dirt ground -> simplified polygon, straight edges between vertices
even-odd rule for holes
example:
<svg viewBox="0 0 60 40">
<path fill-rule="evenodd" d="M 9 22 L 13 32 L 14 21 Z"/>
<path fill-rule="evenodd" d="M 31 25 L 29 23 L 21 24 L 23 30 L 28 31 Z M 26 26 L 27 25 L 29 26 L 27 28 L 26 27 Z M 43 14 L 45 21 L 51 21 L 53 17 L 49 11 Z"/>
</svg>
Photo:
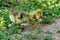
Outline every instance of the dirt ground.
<svg viewBox="0 0 60 40">
<path fill-rule="evenodd" d="M 53 34 L 53 35 L 55 39 L 53 40 L 60 40 L 60 33 L 57 33 L 58 30 L 60 30 L 60 19 L 56 19 L 56 22 L 49 25 L 42 25 L 41 29 L 42 31 L 42 32 L 38 34 L 41 36 L 43 36 L 47 34 Z M 37 31 L 35 30 L 25 30 L 25 31 L 20 34 L 33 34 Z M 48 32 L 47 33 L 47 31 L 48 31 Z"/>
</svg>

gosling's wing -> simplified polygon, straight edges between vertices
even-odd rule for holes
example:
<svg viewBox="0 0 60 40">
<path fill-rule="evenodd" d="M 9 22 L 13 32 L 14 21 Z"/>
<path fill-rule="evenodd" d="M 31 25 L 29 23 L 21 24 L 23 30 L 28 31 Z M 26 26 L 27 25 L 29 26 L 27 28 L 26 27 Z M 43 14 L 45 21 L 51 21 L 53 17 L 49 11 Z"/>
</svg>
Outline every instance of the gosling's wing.
<svg viewBox="0 0 60 40">
<path fill-rule="evenodd" d="M 14 16 L 10 14 L 9 17 L 12 22 L 15 23 Z"/>
</svg>

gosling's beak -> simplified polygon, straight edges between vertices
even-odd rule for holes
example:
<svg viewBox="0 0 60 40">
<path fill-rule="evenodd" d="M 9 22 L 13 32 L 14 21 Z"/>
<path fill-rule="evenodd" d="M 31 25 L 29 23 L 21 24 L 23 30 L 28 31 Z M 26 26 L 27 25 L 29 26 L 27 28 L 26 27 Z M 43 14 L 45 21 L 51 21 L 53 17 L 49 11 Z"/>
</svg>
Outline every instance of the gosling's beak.
<svg viewBox="0 0 60 40">
<path fill-rule="evenodd" d="M 43 19 L 43 16 L 40 16 L 41 19 Z"/>
</svg>

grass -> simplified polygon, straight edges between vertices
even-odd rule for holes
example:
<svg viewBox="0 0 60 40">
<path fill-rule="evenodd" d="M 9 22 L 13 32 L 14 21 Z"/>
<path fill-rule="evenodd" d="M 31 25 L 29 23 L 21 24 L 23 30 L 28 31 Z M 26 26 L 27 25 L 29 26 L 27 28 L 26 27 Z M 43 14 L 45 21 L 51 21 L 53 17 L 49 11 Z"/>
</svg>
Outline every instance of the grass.
<svg viewBox="0 0 60 40">
<path fill-rule="evenodd" d="M 15 6 L 16 5 L 16 1 L 13 0 L 9 0 L 6 2 L 6 1 L 4 1 L 2 0 L 0 1 L 1 3 L 0 4 L 1 7 L 7 7 L 10 8 L 10 7 L 8 7 L 8 5 L 12 6 L 12 7 L 15 6 L 14 8 L 15 8 L 14 10 L 13 9 L 11 10 L 11 9 L 7 9 L 5 8 L 5 9 L 2 9 L 0 10 L 0 29 L 2 29 L 2 30 L 0 30 L 0 40 L 8 40 L 8 39 L 6 39 L 6 34 L 7 34 L 7 37 L 13 34 L 20 34 L 23 30 L 21 28 L 17 28 L 17 26 L 12 24 L 11 20 L 9 19 L 9 14 L 12 13 L 13 11 L 17 11 L 17 10 L 23 10 L 28 12 L 30 12 L 37 9 L 41 9 L 43 11 L 44 19 L 42 20 L 42 22 L 41 22 L 42 24 L 50 24 L 52 23 L 55 22 L 55 18 L 57 18 L 60 17 L 60 14 L 59 14 L 60 13 L 60 1 L 52 0 L 49 1 L 49 0 L 43 1 L 43 0 L 40 1 L 38 0 L 38 1 L 34 1 L 34 0 L 33 1 L 32 0 L 29 1 L 29 3 L 22 3 L 20 4 L 20 1 L 18 6 Z M 30 35 L 28 36 L 30 40 L 33 40 L 34 38 L 39 38 L 38 33 L 40 33 L 41 32 L 41 30 L 37 29 L 36 34 L 35 35 Z M 52 35 L 47 35 L 43 37 L 43 40 L 54 40 L 52 39 L 53 38 Z M 57 30 L 57 33 L 60 33 L 60 30 Z M 50 33 L 49 31 L 46 32 Z M 13 38 L 14 36 L 12 36 Z M 7 2 L 9 2 L 7 3 Z M 3 29 L 5 29 L 3 30 Z M 6 31 L 6 30 L 8 30 Z M 21 40 L 23 40 L 21 39 Z M 10 4 L 11 3 L 11 4 Z M 40 39 L 39 39 L 40 40 Z"/>
<path fill-rule="evenodd" d="M 41 39 L 46 40 L 53 40 L 54 39 L 52 35 L 53 34 L 49 34 L 42 37 L 44 38 Z"/>
<path fill-rule="evenodd" d="M 57 33 L 60 33 L 60 30 L 57 30 Z"/>
</svg>

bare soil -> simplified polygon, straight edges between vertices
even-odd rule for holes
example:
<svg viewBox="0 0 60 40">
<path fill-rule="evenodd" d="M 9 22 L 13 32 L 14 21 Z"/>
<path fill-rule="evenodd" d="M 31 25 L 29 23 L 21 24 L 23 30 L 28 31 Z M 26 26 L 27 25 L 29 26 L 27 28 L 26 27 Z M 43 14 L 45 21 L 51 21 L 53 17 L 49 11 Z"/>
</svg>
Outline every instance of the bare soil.
<svg viewBox="0 0 60 40">
<path fill-rule="evenodd" d="M 56 22 L 48 25 L 49 24 L 44 25 L 43 24 L 41 28 L 42 32 L 38 34 L 40 35 L 38 36 L 42 36 L 41 37 L 48 34 L 52 34 L 53 35 L 55 39 L 53 40 L 60 40 L 60 33 L 57 33 L 58 30 L 60 30 L 60 19 L 56 19 Z M 37 31 L 34 29 L 32 30 L 26 30 L 20 34 L 33 34 Z"/>
</svg>

